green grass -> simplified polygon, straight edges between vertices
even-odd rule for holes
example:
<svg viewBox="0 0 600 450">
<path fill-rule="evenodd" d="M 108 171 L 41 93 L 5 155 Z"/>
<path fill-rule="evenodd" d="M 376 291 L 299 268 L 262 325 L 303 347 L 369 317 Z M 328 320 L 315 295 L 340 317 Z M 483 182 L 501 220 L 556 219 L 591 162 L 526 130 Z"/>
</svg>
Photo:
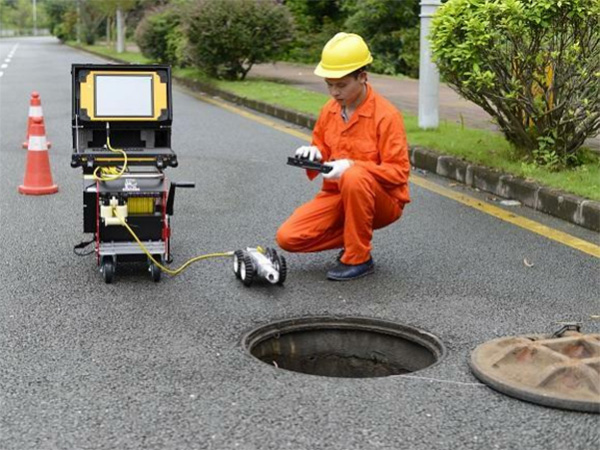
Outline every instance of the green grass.
<svg viewBox="0 0 600 450">
<path fill-rule="evenodd" d="M 590 162 L 576 169 L 551 172 L 545 169 L 525 164 L 515 159 L 510 145 L 500 133 L 466 127 L 456 124 L 443 121 L 437 130 L 419 130 L 417 116 L 404 113 L 407 136 L 410 144 L 422 146 L 446 154 L 462 158 L 467 161 L 491 167 L 590 199 L 600 200 L 600 158 L 590 155 Z M 211 79 L 196 69 L 175 68 L 173 72 L 176 76 L 209 83 L 220 89 L 235 93 L 240 96 L 273 104 L 289 109 L 317 116 L 321 108 L 328 99 L 327 95 L 291 86 L 284 83 L 255 78 L 243 81 L 227 81 Z M 138 53 L 127 52 L 119 54 L 115 51 L 104 46 L 81 46 L 95 52 L 134 63 L 152 63 Z"/>
<path fill-rule="evenodd" d="M 329 97 L 327 95 L 316 92 L 296 88 L 280 83 L 258 79 L 250 79 L 252 80 L 234 82 L 230 81 L 218 81 L 216 85 L 221 89 L 233 92 L 238 95 L 273 104 L 292 110 L 317 116 L 321 107 L 325 104 Z"/>
</svg>

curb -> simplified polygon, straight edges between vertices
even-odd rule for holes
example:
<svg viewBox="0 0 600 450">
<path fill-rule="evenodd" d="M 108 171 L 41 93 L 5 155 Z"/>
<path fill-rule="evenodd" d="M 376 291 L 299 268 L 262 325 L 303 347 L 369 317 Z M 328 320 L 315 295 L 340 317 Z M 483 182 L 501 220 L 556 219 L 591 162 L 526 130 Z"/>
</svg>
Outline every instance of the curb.
<svg viewBox="0 0 600 450">
<path fill-rule="evenodd" d="M 521 204 L 530 208 L 553 216 L 594 231 L 600 231 L 600 202 L 593 201 L 554 189 L 505 173 L 482 166 L 469 163 L 456 157 L 441 155 L 436 152 L 413 145 L 410 154 L 410 159 L 413 166 L 459 182 L 482 191 L 491 193 L 502 198 L 518 200 Z"/>
<path fill-rule="evenodd" d="M 440 154 L 432 150 L 416 146 L 410 146 L 409 154 L 411 163 L 416 168 L 428 171 L 502 198 L 513 199 L 530 208 L 594 231 L 600 231 L 600 202 L 587 199 L 533 182 L 483 166 L 472 164 L 457 157 Z M 178 83 L 191 89 L 199 91 L 277 118 L 302 127 L 312 129 L 316 121 L 314 116 L 298 112 L 260 101 L 246 98 L 217 88 L 207 83 L 172 76 Z M 75 47 L 106 59 L 121 63 L 127 62 L 84 49 Z"/>
</svg>

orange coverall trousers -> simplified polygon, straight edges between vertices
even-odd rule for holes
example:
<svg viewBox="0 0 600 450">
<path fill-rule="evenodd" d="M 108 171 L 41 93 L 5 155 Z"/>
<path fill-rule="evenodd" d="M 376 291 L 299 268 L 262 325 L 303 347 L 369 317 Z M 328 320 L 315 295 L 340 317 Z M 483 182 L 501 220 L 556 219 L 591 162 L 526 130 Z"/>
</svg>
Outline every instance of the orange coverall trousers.
<svg viewBox="0 0 600 450">
<path fill-rule="evenodd" d="M 281 248 L 290 252 L 315 252 L 343 247 L 345 251 L 340 261 L 345 264 L 356 265 L 370 260 L 371 244 L 373 230 L 385 227 L 399 219 L 402 213 L 402 206 L 395 198 L 391 197 L 366 169 L 357 165 L 353 165 L 343 173 L 338 183 L 339 190 L 321 190 L 314 199 L 296 209 L 286 222 L 279 228 L 276 239 Z"/>
</svg>

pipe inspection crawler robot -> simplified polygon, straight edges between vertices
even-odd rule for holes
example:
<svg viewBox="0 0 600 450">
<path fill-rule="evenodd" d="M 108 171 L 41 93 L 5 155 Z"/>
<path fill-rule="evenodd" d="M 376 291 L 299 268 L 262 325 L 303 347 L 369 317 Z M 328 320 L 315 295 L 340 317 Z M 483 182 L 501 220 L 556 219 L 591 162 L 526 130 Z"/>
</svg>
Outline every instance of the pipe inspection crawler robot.
<svg viewBox="0 0 600 450">
<path fill-rule="evenodd" d="M 274 248 L 266 248 L 258 247 L 256 248 L 247 248 L 244 250 L 236 250 L 233 255 L 233 269 L 236 277 L 242 281 L 245 286 L 250 286 L 255 280 L 260 279 L 265 280 L 272 284 L 284 285 L 287 275 L 287 264 L 284 256 L 278 254 Z"/>
<path fill-rule="evenodd" d="M 160 65 L 113 65 L 73 64 L 72 69 L 72 119 L 73 151 L 70 166 L 83 168 L 83 233 L 93 233 L 97 262 L 106 283 L 112 283 L 118 262 L 147 261 L 152 279 L 157 282 L 161 276 L 161 269 L 152 259 L 159 263 L 170 262 L 170 218 L 173 213 L 176 187 L 194 187 L 193 183 L 171 183 L 164 174 L 165 168 L 178 166 L 177 156 L 171 148 L 172 103 L 170 66 Z"/>
</svg>

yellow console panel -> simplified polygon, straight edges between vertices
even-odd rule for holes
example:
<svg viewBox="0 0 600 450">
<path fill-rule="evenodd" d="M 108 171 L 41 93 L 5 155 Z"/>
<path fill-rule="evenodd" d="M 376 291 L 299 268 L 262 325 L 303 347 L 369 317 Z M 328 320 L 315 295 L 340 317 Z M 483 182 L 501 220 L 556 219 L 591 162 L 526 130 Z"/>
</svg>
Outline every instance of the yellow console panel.
<svg viewBox="0 0 600 450">
<path fill-rule="evenodd" d="M 168 114 L 167 81 L 162 79 L 158 73 L 151 71 L 109 71 L 105 70 L 97 71 L 91 70 L 80 83 L 80 111 L 82 115 L 87 115 L 86 119 L 92 121 L 155 121 L 161 120 Z"/>
</svg>

